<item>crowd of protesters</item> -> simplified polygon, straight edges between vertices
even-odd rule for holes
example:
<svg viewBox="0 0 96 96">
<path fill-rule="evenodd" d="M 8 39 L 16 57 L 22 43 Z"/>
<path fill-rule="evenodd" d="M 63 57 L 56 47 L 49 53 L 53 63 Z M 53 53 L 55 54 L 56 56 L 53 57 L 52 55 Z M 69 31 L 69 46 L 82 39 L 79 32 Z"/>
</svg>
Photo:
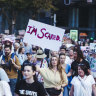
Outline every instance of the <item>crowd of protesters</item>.
<svg viewBox="0 0 96 96">
<path fill-rule="evenodd" d="M 88 41 L 87 39 L 85 44 L 81 42 L 74 42 L 69 38 L 63 42 L 58 51 L 59 52 L 47 49 L 44 49 L 39 46 L 30 45 L 19 40 L 14 42 L 9 38 L 5 38 L 0 44 L 0 96 L 96 96 L 96 51 L 94 51 L 90 50 L 86 52 L 81 50 L 81 46 L 88 46 L 90 43 L 89 39 Z M 96 43 L 95 41 L 92 43 Z"/>
</svg>

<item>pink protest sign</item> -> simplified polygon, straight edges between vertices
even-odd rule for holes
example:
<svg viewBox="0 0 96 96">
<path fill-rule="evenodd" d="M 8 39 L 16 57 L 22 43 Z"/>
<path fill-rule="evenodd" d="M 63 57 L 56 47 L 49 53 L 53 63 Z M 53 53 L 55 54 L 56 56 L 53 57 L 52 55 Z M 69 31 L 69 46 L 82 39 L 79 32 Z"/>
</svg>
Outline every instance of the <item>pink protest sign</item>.
<svg viewBox="0 0 96 96">
<path fill-rule="evenodd" d="M 42 48 L 46 48 L 56 51 L 58 51 L 62 43 L 62 40 L 65 30 L 60 28 L 56 27 L 46 24 L 32 20 L 29 20 L 29 21 L 26 31 L 24 38 L 24 40 L 23 41 L 30 44 L 42 47 Z"/>
</svg>

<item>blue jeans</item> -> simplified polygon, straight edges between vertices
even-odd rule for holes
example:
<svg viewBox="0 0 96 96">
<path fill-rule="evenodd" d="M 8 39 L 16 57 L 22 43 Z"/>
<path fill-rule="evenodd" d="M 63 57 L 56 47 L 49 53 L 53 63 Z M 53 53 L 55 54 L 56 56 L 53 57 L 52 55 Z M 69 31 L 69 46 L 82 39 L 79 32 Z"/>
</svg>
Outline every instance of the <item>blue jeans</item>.
<svg viewBox="0 0 96 96">
<path fill-rule="evenodd" d="M 16 83 L 17 81 L 17 79 L 10 79 L 10 80 L 9 84 L 11 89 L 12 95 L 13 96 L 14 96 Z"/>
<path fill-rule="evenodd" d="M 69 96 L 69 90 L 67 86 L 65 87 L 64 88 L 63 96 Z"/>
</svg>

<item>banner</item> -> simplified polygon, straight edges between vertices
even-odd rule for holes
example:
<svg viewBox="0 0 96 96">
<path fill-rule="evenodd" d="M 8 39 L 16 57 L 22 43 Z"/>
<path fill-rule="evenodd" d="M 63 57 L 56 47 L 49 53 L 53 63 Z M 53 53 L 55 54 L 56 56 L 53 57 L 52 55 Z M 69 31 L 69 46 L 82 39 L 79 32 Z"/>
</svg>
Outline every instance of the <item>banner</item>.
<svg viewBox="0 0 96 96">
<path fill-rule="evenodd" d="M 54 51 L 58 51 L 62 43 L 62 39 L 65 31 L 64 29 L 58 28 L 57 27 L 42 23 L 35 21 L 30 19 L 27 27 L 23 42 L 37 46 L 39 46 L 43 48 L 43 49 L 46 48 Z"/>
<path fill-rule="evenodd" d="M 70 30 L 70 38 L 74 41 L 78 41 L 78 30 Z"/>
</svg>

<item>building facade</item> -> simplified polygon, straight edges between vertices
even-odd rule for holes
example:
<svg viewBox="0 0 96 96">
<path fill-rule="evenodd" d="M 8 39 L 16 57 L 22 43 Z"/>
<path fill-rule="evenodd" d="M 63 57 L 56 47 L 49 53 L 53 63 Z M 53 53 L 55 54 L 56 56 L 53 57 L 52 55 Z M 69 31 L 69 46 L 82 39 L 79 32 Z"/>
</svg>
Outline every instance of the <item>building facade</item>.
<svg viewBox="0 0 96 96">
<path fill-rule="evenodd" d="M 71 28 L 72 29 L 78 30 L 79 34 L 81 33 L 85 33 L 89 36 L 86 37 L 96 39 L 96 1 L 94 0 L 61 0 L 61 2 L 59 4 L 58 7 L 60 8 L 57 12 L 57 26 L 64 28 L 68 31 L 66 32 L 70 32 Z M 59 6 L 59 5 L 63 5 L 61 6 Z"/>
</svg>

